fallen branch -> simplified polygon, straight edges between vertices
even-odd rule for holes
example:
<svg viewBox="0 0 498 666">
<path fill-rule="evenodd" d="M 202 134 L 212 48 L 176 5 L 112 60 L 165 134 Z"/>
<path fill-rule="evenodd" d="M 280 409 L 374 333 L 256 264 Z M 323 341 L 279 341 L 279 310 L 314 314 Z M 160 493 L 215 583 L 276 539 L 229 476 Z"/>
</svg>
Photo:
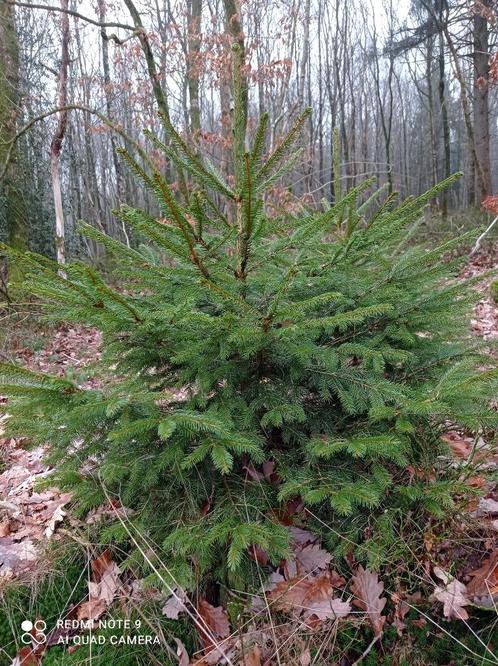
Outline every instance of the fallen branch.
<svg viewBox="0 0 498 666">
<path fill-rule="evenodd" d="M 496 216 L 489 226 L 486 229 L 478 238 L 472 250 L 471 251 L 469 256 L 472 256 L 479 250 L 481 242 L 492 229 L 498 220 L 498 216 Z"/>
<path fill-rule="evenodd" d="M 369 654 L 377 642 L 381 639 L 383 634 L 381 633 L 374 638 L 362 654 L 352 665 L 352 666 L 356 666 L 361 663 L 365 657 Z"/>
</svg>

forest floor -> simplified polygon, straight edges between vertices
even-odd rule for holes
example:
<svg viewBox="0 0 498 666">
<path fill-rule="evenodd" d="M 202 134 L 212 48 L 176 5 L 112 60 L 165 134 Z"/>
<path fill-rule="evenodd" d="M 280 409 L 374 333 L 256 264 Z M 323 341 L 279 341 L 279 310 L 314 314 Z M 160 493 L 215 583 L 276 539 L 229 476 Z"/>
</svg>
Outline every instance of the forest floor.
<svg viewBox="0 0 498 666">
<path fill-rule="evenodd" d="M 46 480 L 52 472 L 44 460 L 44 447 L 32 448 L 25 439 L 1 439 L 1 424 L 0 420 L 0 591 L 14 581 L 28 582 L 38 579 L 46 561 L 46 547 L 49 542 L 67 539 L 73 525 L 81 525 L 81 521 L 74 519 L 69 510 L 71 495 L 54 488 L 47 488 Z M 24 320 L 18 318 L 15 326 L 5 338 L 0 354 L 5 359 L 17 362 L 34 370 L 70 377 L 85 386 L 99 386 L 99 381 L 92 374 L 92 363 L 100 356 L 101 336 L 96 330 L 74 325 L 62 325 L 42 328 L 27 316 Z M 480 594 L 485 603 L 496 604 L 498 592 L 498 491 L 496 483 L 490 483 L 478 474 L 468 480 L 483 490 L 482 496 L 469 506 L 467 518 L 473 520 L 477 528 L 488 535 L 484 555 L 469 559 L 460 577 L 475 589 L 481 584 Z M 498 453 L 480 438 L 476 441 L 464 433 L 452 430 L 450 425 L 444 438 L 450 446 L 457 465 L 473 458 L 479 460 L 486 469 L 498 469 Z M 490 279 L 485 278 L 477 286 L 482 296 L 475 308 L 471 324 L 473 334 L 491 342 L 498 339 L 498 307 L 491 295 L 489 287 Z M 498 242 L 485 248 L 469 260 L 461 274 L 462 278 L 479 275 L 498 265 Z M 89 525 L 101 515 L 111 514 L 116 507 L 104 506 L 84 518 Z M 104 564 L 111 585 L 117 586 L 117 572 L 112 563 L 107 560 Z M 112 601 L 112 596 L 101 605 L 105 612 Z M 447 558 L 456 557 L 449 547 Z M 44 482 L 44 490 L 37 490 L 40 481 Z M 425 543 L 428 550 L 432 548 L 431 543 Z"/>
</svg>

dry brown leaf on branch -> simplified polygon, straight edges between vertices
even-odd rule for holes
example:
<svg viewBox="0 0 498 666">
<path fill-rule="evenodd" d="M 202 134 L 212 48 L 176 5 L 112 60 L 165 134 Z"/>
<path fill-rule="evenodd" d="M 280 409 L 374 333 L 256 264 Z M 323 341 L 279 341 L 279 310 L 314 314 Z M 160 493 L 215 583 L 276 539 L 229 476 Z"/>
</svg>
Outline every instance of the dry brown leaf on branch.
<svg viewBox="0 0 498 666">
<path fill-rule="evenodd" d="M 470 603 L 466 594 L 467 590 L 465 585 L 438 567 L 434 567 L 433 571 L 436 577 L 443 581 L 444 587 L 436 586 L 433 597 L 443 603 L 443 613 L 446 618 L 455 619 L 467 620 L 469 616 L 467 612 L 463 607 Z"/>
<path fill-rule="evenodd" d="M 366 611 L 370 623 L 376 636 L 382 633 L 384 624 L 387 618 L 381 614 L 387 601 L 387 597 L 382 597 L 384 590 L 384 584 L 379 581 L 377 573 L 365 569 L 360 565 L 352 578 L 351 589 L 355 597 L 353 604 Z"/>
</svg>

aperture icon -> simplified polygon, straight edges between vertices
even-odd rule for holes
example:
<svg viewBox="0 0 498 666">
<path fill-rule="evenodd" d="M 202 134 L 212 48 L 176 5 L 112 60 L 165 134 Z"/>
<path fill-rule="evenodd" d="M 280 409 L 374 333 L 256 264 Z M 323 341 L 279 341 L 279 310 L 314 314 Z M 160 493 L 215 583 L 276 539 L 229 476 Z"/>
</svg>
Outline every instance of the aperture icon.
<svg viewBox="0 0 498 666">
<path fill-rule="evenodd" d="M 24 620 L 21 624 L 21 628 L 24 633 L 21 636 L 21 642 L 26 645 L 34 643 L 38 645 L 44 644 L 46 641 L 46 623 L 42 620 L 36 620 L 34 623 L 29 620 Z"/>
</svg>

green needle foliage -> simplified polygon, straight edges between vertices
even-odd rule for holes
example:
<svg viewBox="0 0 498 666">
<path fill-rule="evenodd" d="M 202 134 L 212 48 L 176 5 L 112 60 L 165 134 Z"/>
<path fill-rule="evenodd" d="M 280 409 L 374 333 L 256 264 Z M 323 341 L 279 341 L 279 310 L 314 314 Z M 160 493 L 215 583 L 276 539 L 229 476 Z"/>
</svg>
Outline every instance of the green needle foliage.
<svg viewBox="0 0 498 666">
<path fill-rule="evenodd" d="M 371 180 L 342 195 L 327 210 L 280 218 L 267 215 L 264 192 L 299 159 L 299 136 L 309 112 L 302 113 L 287 136 L 267 158 L 264 153 L 267 118 L 263 116 L 251 150 L 245 148 L 240 75 L 235 77 L 234 185 L 192 150 L 166 119 L 162 119 L 170 141 L 162 149 L 187 180 L 186 200 L 182 202 L 150 161 L 143 166 L 125 151 L 122 156 L 145 185 L 157 195 L 161 219 L 126 205 L 116 213 L 144 242 L 138 249 L 131 249 L 84 223 L 80 231 L 115 255 L 117 289 L 86 264 L 75 262 L 61 268 L 44 257 L 5 248 L 6 253 L 24 266 L 27 292 L 41 298 L 49 318 L 99 327 L 104 336 L 100 388 L 83 388 L 68 380 L 34 373 L 6 363 L 0 367 L 0 393 L 8 395 L 9 431 L 49 442 L 61 486 L 75 491 L 75 503 L 81 513 L 115 496 L 135 512 L 106 530 L 101 539 L 126 541 L 132 533 L 130 557 L 139 566 L 152 547 L 178 583 L 191 588 L 214 581 L 242 585 L 254 571 L 254 546 L 275 564 L 287 555 L 289 521 L 322 531 L 330 547 L 341 554 L 355 547 L 355 557 L 378 565 L 397 538 L 398 516 L 443 515 L 462 489 L 454 472 L 417 473 L 413 470 L 433 469 L 445 446 L 439 437 L 449 421 L 475 431 L 498 423 L 487 402 L 496 393 L 497 373 L 468 338 L 468 316 L 475 296 L 471 281 L 456 281 L 459 262 L 453 251 L 469 239 L 463 236 L 431 250 L 408 243 L 410 230 L 428 201 L 455 180 L 453 176 L 419 198 L 376 204 L 375 192 L 369 199 L 379 209 L 366 220 L 364 203 Z"/>
</svg>

